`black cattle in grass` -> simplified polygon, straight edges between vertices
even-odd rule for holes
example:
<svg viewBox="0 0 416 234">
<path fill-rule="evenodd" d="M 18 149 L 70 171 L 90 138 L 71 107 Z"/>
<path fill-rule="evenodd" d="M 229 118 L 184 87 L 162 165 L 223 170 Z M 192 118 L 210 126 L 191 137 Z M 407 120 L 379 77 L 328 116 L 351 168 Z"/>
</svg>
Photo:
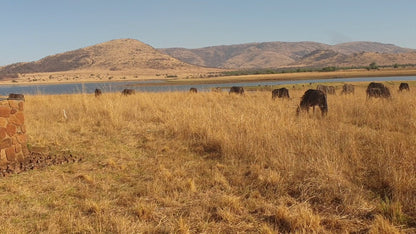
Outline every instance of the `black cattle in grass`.
<svg viewBox="0 0 416 234">
<path fill-rule="evenodd" d="M 95 95 L 95 97 L 101 96 L 102 94 L 102 90 L 100 89 L 95 89 L 95 93 L 94 91 Z"/>
<path fill-rule="evenodd" d="M 229 93 L 229 94 L 233 93 L 242 95 L 243 93 L 244 95 L 244 88 L 239 86 L 234 86 L 230 88 Z"/>
<path fill-rule="evenodd" d="M 25 94 L 20 94 L 10 93 L 8 97 L 8 99 L 18 99 L 25 100 L 24 95 Z"/>
<path fill-rule="evenodd" d="M 124 89 L 122 92 L 122 94 L 128 96 L 126 95 L 130 95 L 135 94 L 135 90 L 131 89 Z"/>
<path fill-rule="evenodd" d="M 381 97 L 384 98 L 389 98 L 391 97 L 389 89 L 387 87 L 380 83 L 371 82 L 368 86 L 366 91 L 367 97 L 368 98 L 375 97 L 373 98 L 377 98 Z"/>
<path fill-rule="evenodd" d="M 344 84 L 342 88 L 341 94 L 354 94 L 355 90 L 355 89 L 354 85 L 350 84 Z"/>
<path fill-rule="evenodd" d="M 191 87 L 189 91 L 191 93 L 197 93 L 197 88 Z"/>
<path fill-rule="evenodd" d="M 368 99 L 369 98 L 372 97 L 377 97 L 375 98 L 382 97 L 383 92 L 382 89 L 378 88 L 371 88 L 366 90 Z"/>
<path fill-rule="evenodd" d="M 290 98 L 289 94 L 289 90 L 286 88 L 281 88 L 279 89 L 274 89 L 272 92 L 272 99 L 274 100 L 276 97 L 281 98 Z"/>
<path fill-rule="evenodd" d="M 399 87 L 399 91 L 404 91 L 402 90 L 410 91 L 409 84 L 407 83 L 400 83 Z"/>
<path fill-rule="evenodd" d="M 313 111 L 315 112 L 315 106 L 318 105 L 321 111 L 322 115 L 323 116 L 327 114 L 328 110 L 327 99 L 326 94 L 322 91 L 321 90 L 309 89 L 304 94 L 301 99 L 300 103 L 297 109 L 297 114 L 298 116 L 301 110 L 305 110 L 308 112 L 310 107 L 313 107 Z"/>
</svg>

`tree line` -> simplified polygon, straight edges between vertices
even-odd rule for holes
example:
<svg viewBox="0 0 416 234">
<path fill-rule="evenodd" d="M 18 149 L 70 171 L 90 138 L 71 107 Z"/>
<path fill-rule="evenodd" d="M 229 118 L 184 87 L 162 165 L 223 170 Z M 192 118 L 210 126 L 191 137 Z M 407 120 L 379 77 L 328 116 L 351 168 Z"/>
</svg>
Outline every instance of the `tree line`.
<svg viewBox="0 0 416 234">
<path fill-rule="evenodd" d="M 377 65 L 374 61 L 367 66 L 361 66 L 339 67 L 335 66 L 319 67 L 320 68 L 314 67 L 290 68 L 264 68 L 246 69 L 231 71 L 222 72 L 221 74 L 224 76 L 233 76 L 246 75 L 267 74 L 280 74 L 289 73 L 312 72 L 329 72 L 345 70 L 359 69 L 376 70 L 382 68 L 393 68 L 397 69 L 400 68 L 415 67 L 416 64 L 405 64 L 383 65 Z"/>
</svg>

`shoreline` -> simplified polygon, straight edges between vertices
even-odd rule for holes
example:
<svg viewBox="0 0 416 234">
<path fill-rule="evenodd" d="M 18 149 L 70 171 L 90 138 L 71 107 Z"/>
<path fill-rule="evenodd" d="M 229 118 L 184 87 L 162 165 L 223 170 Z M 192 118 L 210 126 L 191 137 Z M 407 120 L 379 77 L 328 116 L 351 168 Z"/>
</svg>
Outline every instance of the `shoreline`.
<svg viewBox="0 0 416 234">
<path fill-rule="evenodd" d="M 12 80 L 4 81 L 0 81 L 0 85 L 11 86 L 25 86 L 40 85 L 38 86 L 90 83 L 110 83 L 133 82 L 138 82 L 140 83 L 127 85 L 132 87 L 139 86 L 160 86 L 179 85 L 220 84 L 248 82 L 265 81 L 271 81 L 308 80 L 313 79 L 318 80 L 350 78 L 369 77 L 389 77 L 412 76 L 416 76 L 416 69 L 390 69 L 370 70 L 370 71 L 361 69 L 361 70 L 334 71 L 328 72 L 302 72 L 290 73 L 268 74 L 243 75 L 239 76 L 226 76 L 206 78 L 166 78 L 162 79 L 158 78 L 130 79 L 107 80 L 105 81 L 88 79 L 72 81 L 54 81 L 46 82 L 38 81 L 26 82 L 13 82 Z"/>
<path fill-rule="evenodd" d="M 290 73 L 268 74 L 245 75 L 237 76 L 217 77 L 201 79 L 178 79 L 174 82 L 180 84 L 189 83 L 203 84 L 222 83 L 252 82 L 259 81 L 277 81 L 300 80 L 320 79 L 324 80 L 327 79 L 348 78 L 371 77 L 385 77 L 408 76 L 416 76 L 416 69 L 410 69 L 392 70 L 376 70 L 375 71 L 359 70 L 338 71 L 332 72 L 304 72 Z"/>
</svg>

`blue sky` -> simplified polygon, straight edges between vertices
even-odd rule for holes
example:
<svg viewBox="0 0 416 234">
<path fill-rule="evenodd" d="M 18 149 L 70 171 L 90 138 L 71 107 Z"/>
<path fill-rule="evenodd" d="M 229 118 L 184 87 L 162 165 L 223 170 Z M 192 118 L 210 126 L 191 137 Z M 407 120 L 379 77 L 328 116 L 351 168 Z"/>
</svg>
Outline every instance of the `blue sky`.
<svg viewBox="0 0 416 234">
<path fill-rule="evenodd" d="M 353 41 L 376 41 L 416 49 L 416 1 L 412 0 L 291 0 L 174 0 L 120 0 L 116 1 L 98 0 L 1 0 L 0 5 L 0 66 L 18 62 L 27 62 L 37 60 L 46 56 L 77 49 L 118 38 L 133 38 L 157 48 L 183 47 L 188 48 L 256 42 L 279 41 L 312 41 L 331 44 Z"/>
</svg>

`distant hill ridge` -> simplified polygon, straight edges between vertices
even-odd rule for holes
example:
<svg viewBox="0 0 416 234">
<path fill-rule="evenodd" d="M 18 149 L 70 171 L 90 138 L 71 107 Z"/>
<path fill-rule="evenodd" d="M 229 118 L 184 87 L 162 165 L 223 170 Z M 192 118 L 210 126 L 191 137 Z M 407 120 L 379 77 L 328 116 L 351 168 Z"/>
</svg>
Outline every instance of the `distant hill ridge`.
<svg viewBox="0 0 416 234">
<path fill-rule="evenodd" d="M 207 68 L 217 68 L 238 69 L 261 68 L 302 67 L 349 66 L 360 66 L 375 62 L 380 65 L 405 64 L 416 64 L 416 50 L 375 42 L 353 42 L 331 45 L 314 42 L 269 42 L 214 46 L 195 49 L 176 48 L 156 49 L 142 42 L 132 39 L 118 39 L 75 50 L 48 56 L 37 61 L 12 64 L 7 66 L 0 67 L 0 76 L 4 77 L 15 74 L 89 70 L 104 71 L 133 71 L 136 75 L 145 72 L 156 74 L 161 72 L 170 71 L 179 73 L 187 71 L 200 72 Z"/>
<path fill-rule="evenodd" d="M 37 61 L 24 63 L 18 63 L 2 67 L 0 67 L 0 74 L 28 73 L 51 72 L 82 70 L 106 70 L 113 71 L 134 70 L 139 71 L 143 69 L 165 70 L 168 69 L 193 69 L 198 67 L 188 64 L 170 56 L 160 52 L 152 47 L 140 41 L 132 39 L 117 39 L 87 47 L 54 55 L 48 56 Z"/>
<path fill-rule="evenodd" d="M 359 58 L 364 56 L 359 53 L 369 53 L 367 57 L 374 53 L 393 54 L 393 56 L 388 56 L 395 62 L 391 62 L 384 59 L 380 60 L 380 64 L 385 62 L 391 64 L 398 62 L 408 63 L 416 62 L 415 50 L 396 46 L 391 44 L 385 44 L 377 42 L 351 42 L 334 45 L 330 45 L 314 42 L 264 42 L 260 43 L 251 43 L 235 45 L 230 45 L 214 46 L 195 49 L 176 48 L 158 49 L 184 62 L 201 66 L 236 69 L 257 68 L 271 68 L 297 66 L 339 66 L 340 63 L 345 66 L 354 66 L 367 65 L 367 59 L 360 63 Z M 314 60 L 313 54 L 321 54 L 325 51 L 326 60 L 322 60 L 322 56 Z M 378 62 L 379 56 L 374 56 L 374 62 Z M 398 54 L 408 54 L 405 56 L 395 56 Z"/>
</svg>

